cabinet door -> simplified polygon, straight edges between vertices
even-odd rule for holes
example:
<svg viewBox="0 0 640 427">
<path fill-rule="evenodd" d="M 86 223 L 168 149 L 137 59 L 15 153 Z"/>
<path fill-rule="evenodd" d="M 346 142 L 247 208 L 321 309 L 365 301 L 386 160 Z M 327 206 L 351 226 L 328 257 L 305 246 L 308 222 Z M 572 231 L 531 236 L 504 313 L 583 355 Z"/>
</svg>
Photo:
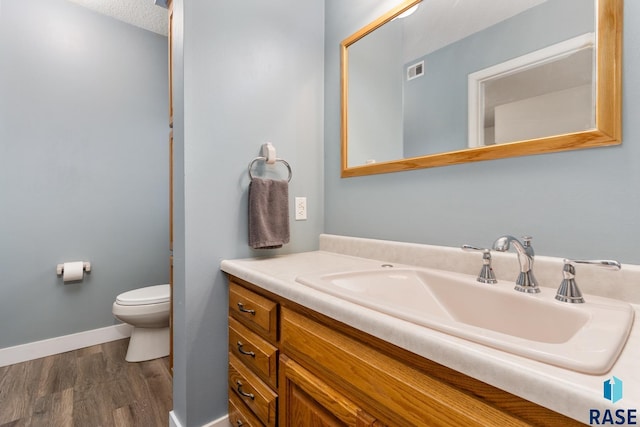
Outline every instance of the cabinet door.
<svg viewBox="0 0 640 427">
<path fill-rule="evenodd" d="M 383 424 L 376 423 L 374 419 L 345 397 L 318 378 L 284 355 L 280 359 L 280 381 L 281 387 L 280 392 L 281 406 L 279 416 L 279 427 L 337 427 L 341 426 L 366 427 L 381 427 Z"/>
<path fill-rule="evenodd" d="M 173 68 L 172 70 L 173 62 L 173 28 L 174 30 L 173 21 L 173 4 L 172 0 L 167 1 L 168 15 L 168 83 L 169 105 L 169 126 L 173 129 Z"/>
</svg>

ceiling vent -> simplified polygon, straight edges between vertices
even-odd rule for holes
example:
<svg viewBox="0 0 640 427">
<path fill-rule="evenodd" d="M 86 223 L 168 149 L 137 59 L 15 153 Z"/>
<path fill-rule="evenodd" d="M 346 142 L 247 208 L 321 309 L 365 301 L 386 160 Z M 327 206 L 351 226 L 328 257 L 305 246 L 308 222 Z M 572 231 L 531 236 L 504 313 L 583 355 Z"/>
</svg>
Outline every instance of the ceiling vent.
<svg viewBox="0 0 640 427">
<path fill-rule="evenodd" d="M 407 79 L 408 81 L 414 79 L 423 75 L 424 73 L 424 60 L 409 66 L 407 69 Z"/>
</svg>

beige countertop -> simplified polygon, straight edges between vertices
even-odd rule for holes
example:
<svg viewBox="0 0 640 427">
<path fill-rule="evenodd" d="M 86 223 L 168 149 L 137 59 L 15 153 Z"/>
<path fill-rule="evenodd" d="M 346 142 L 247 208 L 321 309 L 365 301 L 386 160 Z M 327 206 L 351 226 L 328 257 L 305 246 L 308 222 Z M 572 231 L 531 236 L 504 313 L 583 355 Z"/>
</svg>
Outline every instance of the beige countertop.
<svg viewBox="0 0 640 427">
<path fill-rule="evenodd" d="M 640 317 L 640 306 L 634 303 L 635 319 L 629 338 L 621 354 L 611 370 L 604 375 L 589 375 L 561 368 L 532 360 L 439 332 L 410 322 L 404 321 L 313 289 L 296 282 L 296 276 L 379 267 L 384 262 L 397 263 L 408 260 L 421 250 L 429 252 L 428 262 L 420 262 L 421 266 L 430 266 L 450 262 L 459 266 L 463 260 L 473 260 L 471 268 L 479 266 L 477 257 L 468 258 L 468 254 L 452 248 L 391 242 L 371 241 L 322 235 L 321 249 L 332 249 L 279 256 L 222 261 L 221 268 L 225 272 L 257 285 L 269 291 L 438 363 L 580 421 L 589 425 L 590 410 L 640 409 L 640 329 L 637 324 Z M 623 398 L 614 404 L 603 398 L 603 382 L 614 376 L 624 381 Z M 344 243 L 354 243 L 358 245 L 379 246 L 380 254 L 364 253 L 370 257 L 355 256 L 340 252 L 355 252 L 361 255 L 363 251 L 345 250 Z M 550 259 L 549 265 L 557 266 L 555 260 Z M 556 292 L 551 287 L 542 292 Z M 635 278 L 627 273 L 625 279 Z M 632 266 L 633 275 L 638 271 Z M 451 260 L 461 254 L 458 260 Z M 583 290 L 586 299 L 589 294 Z"/>
</svg>

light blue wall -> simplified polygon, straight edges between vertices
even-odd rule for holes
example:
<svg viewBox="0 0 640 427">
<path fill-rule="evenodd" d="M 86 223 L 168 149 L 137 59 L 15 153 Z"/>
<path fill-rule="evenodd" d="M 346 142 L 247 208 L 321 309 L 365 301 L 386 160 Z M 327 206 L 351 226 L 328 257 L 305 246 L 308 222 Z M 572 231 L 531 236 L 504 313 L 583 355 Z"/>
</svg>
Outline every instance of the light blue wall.
<svg viewBox="0 0 640 427">
<path fill-rule="evenodd" d="M 2 0 L 0 15 L 0 237 L 0 348 L 112 325 L 111 306 L 117 294 L 136 287 L 168 282 L 168 179 L 166 38 L 95 13 L 63 0 Z M 56 275 L 56 264 L 76 260 L 91 261 L 93 269 L 82 283 L 65 285 Z"/>
<path fill-rule="evenodd" d="M 640 264 L 638 244 L 640 233 L 640 125 L 637 119 L 640 115 L 640 2 L 625 1 L 623 79 L 623 144 L 618 146 L 544 155 L 539 155 L 364 177 L 340 179 L 340 153 L 339 42 L 387 9 L 398 4 L 399 0 L 385 0 L 373 6 L 366 0 L 326 0 L 325 79 L 325 231 L 334 234 L 454 246 L 466 243 L 487 246 L 498 236 L 507 233 L 518 235 L 529 234 L 534 237 L 533 245 L 538 254 L 580 258 L 615 258 L 622 262 Z"/>
<path fill-rule="evenodd" d="M 305 1 L 287 0 L 259 1 L 211 0 L 175 0 L 176 37 L 176 100 L 178 104 L 175 117 L 176 167 L 176 200 L 175 271 L 175 310 L 174 413 L 183 426 L 198 426 L 227 414 L 227 326 L 228 283 L 218 266 L 222 259 L 269 255 L 317 249 L 319 233 L 323 231 L 323 108 L 324 80 L 323 53 L 324 4 L 322 0 Z M 251 251 L 247 244 L 247 211 L 248 163 L 259 154 L 261 144 L 267 141 L 273 142 L 279 156 L 291 164 L 293 176 L 290 186 L 290 205 L 292 214 L 294 196 L 308 197 L 308 221 L 291 221 L 291 242 L 279 251 Z"/>
<path fill-rule="evenodd" d="M 552 0 L 525 11 L 511 18 L 420 58 L 409 61 L 407 65 L 423 59 L 425 63 L 425 76 L 404 83 L 405 126 L 404 131 L 404 158 L 467 148 L 468 138 L 468 78 L 469 74 L 580 35 L 594 31 L 594 0 Z"/>
</svg>

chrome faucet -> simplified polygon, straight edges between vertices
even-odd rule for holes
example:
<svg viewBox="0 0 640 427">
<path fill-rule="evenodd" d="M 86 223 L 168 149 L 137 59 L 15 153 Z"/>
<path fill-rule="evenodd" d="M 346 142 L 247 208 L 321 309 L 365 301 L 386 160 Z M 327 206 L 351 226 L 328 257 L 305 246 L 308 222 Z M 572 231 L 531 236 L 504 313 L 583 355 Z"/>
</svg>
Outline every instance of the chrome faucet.
<svg viewBox="0 0 640 427">
<path fill-rule="evenodd" d="M 465 251 L 479 251 L 483 253 L 483 265 L 481 270 L 477 277 L 477 281 L 483 283 L 494 284 L 498 282 L 493 271 L 491 264 L 491 257 L 490 250 L 485 248 L 480 248 L 473 246 L 464 244 L 461 248 Z"/>
<path fill-rule="evenodd" d="M 621 265 L 618 261 L 612 260 L 574 260 L 564 259 L 563 275 L 563 279 L 559 288 L 558 289 L 555 299 L 563 302 L 572 303 L 584 303 L 585 301 L 579 289 L 575 280 L 575 264 L 590 264 L 595 266 L 612 270 L 621 270 Z"/>
<path fill-rule="evenodd" d="M 520 266 L 520 273 L 516 281 L 516 285 L 514 289 L 521 292 L 530 293 L 539 293 L 540 291 L 538 284 L 533 274 L 534 252 L 531 242 L 532 238 L 524 235 L 522 244 L 517 238 L 507 235 L 497 238 L 493 245 L 493 249 L 499 251 L 504 252 L 508 250 L 512 244 L 517 253 Z"/>
</svg>

